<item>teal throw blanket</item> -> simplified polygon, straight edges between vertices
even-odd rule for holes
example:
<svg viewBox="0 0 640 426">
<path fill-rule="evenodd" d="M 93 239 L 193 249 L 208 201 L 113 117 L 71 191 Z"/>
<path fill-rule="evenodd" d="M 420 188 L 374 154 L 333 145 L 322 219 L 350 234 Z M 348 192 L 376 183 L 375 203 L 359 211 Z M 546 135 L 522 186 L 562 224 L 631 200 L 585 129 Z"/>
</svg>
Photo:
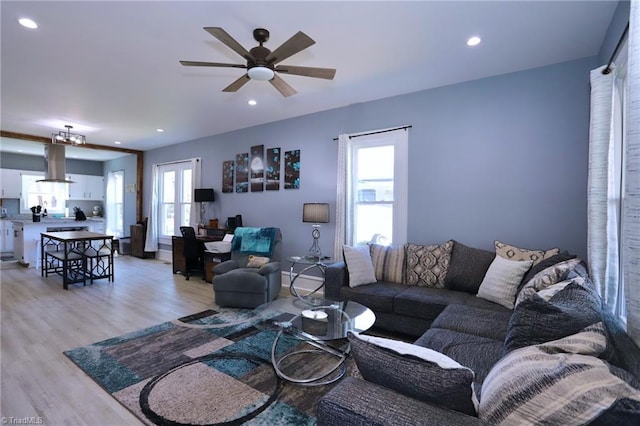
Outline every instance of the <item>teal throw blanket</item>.
<svg viewBox="0 0 640 426">
<path fill-rule="evenodd" d="M 231 250 L 235 252 L 265 256 L 270 257 L 276 240 L 277 228 L 270 227 L 268 228 L 246 227 L 240 227 L 235 229 Z"/>
</svg>

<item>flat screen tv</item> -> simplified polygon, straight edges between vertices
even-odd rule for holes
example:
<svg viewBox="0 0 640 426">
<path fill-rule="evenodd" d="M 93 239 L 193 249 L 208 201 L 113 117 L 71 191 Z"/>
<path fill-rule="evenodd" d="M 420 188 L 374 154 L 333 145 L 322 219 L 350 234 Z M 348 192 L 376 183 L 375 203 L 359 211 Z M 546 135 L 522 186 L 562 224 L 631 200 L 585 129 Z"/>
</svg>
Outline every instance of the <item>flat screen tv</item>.
<svg viewBox="0 0 640 426">
<path fill-rule="evenodd" d="M 194 192 L 194 201 L 197 202 L 210 202 L 214 201 L 214 190 L 211 188 L 207 188 L 205 189 L 195 189 Z"/>
</svg>

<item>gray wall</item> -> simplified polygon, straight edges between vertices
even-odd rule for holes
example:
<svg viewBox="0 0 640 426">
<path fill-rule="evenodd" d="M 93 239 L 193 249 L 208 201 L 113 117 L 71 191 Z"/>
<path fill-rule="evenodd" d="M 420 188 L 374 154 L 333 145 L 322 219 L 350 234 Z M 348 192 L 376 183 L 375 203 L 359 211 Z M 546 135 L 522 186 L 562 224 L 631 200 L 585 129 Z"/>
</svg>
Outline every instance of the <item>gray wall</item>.
<svg viewBox="0 0 640 426">
<path fill-rule="evenodd" d="M 37 171 L 44 172 L 45 163 L 44 156 L 38 156 L 1 152 L 0 155 L 0 168 Z M 66 159 L 66 173 L 71 174 L 79 174 L 101 176 L 103 175 L 103 163 L 99 161 L 94 161 L 70 159 Z"/>
<path fill-rule="evenodd" d="M 598 61 L 600 65 L 607 64 L 623 32 L 625 27 L 629 21 L 630 13 L 630 0 L 620 0 L 615 11 L 598 55 Z"/>
<path fill-rule="evenodd" d="M 439 243 L 453 238 L 471 246 L 492 249 L 494 238 L 529 248 L 560 247 L 586 258 L 586 197 L 589 111 L 589 71 L 598 64 L 594 57 L 506 75 L 478 80 L 346 107 L 200 139 L 146 152 L 144 170 L 144 213 L 148 214 L 152 164 L 202 156 L 202 187 L 215 187 L 217 200 L 209 206 L 205 219 L 217 217 L 223 224 L 226 217 L 242 213 L 245 226 L 277 226 L 283 230 L 283 256 L 305 254 L 311 243 L 310 226 L 301 222 L 303 202 L 329 202 L 333 213 L 335 201 L 337 145 L 332 139 L 342 132 L 350 133 L 412 124 L 409 135 L 409 188 L 408 239 L 416 243 Z M 297 190 L 266 191 L 261 193 L 221 194 L 222 163 L 258 144 L 285 150 L 301 149 L 301 188 Z M 329 255 L 333 251 L 334 223 L 322 226 L 321 248 Z"/>
<path fill-rule="evenodd" d="M 136 185 L 137 181 L 137 156 L 131 154 L 112 160 L 106 161 L 103 163 L 105 180 L 108 172 L 124 170 L 124 182 L 125 186 L 124 201 L 124 236 L 129 237 L 130 235 L 130 226 L 136 224 L 136 207 L 137 191 L 131 192 L 126 191 L 127 185 Z"/>
</svg>

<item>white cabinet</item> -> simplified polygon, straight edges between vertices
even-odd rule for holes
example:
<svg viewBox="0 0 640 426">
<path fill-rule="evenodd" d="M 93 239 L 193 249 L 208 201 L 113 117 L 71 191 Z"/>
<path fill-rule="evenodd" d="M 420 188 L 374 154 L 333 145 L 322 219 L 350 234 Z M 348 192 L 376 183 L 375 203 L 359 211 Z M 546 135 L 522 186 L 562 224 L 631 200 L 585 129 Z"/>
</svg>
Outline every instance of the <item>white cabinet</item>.
<svg viewBox="0 0 640 426">
<path fill-rule="evenodd" d="M 21 170 L 9 169 L 4 169 L 0 169 L 1 184 L 0 195 L 1 198 L 21 198 L 21 189 L 22 185 Z"/>
<path fill-rule="evenodd" d="M 0 249 L 2 253 L 13 252 L 14 243 L 14 239 L 13 224 L 10 220 L 2 220 L 1 222 Z"/>
<path fill-rule="evenodd" d="M 102 176 L 82 175 L 68 175 L 67 178 L 75 183 L 67 185 L 69 186 L 69 200 L 104 200 L 104 179 Z"/>
</svg>

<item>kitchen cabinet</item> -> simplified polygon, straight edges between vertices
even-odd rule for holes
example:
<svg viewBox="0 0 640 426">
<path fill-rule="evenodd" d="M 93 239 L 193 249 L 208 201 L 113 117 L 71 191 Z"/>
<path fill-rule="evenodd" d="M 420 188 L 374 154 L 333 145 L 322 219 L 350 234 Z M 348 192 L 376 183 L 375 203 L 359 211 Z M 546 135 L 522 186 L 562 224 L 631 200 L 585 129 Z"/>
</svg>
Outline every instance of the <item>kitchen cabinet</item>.
<svg viewBox="0 0 640 426">
<path fill-rule="evenodd" d="M 74 182 L 74 183 L 68 185 L 69 189 L 69 200 L 104 200 L 104 178 L 101 176 L 83 175 L 76 174 L 72 175 L 67 175 L 68 179 Z"/>
<path fill-rule="evenodd" d="M 39 268 L 41 266 L 40 251 L 40 233 L 47 232 L 73 230 L 88 230 L 92 229 L 91 221 L 78 222 L 73 220 L 63 219 L 45 219 L 40 222 L 33 222 L 26 220 L 13 220 L 14 250 L 14 257 L 21 263 L 26 266 Z"/>
<path fill-rule="evenodd" d="M 0 221 L 1 225 L 0 246 L 0 251 L 3 253 L 9 253 L 13 252 L 14 241 L 13 228 L 13 223 L 8 220 Z"/>
<path fill-rule="evenodd" d="M 22 179 L 21 175 L 23 171 L 14 169 L 6 169 L 2 168 L 4 169 L 0 169 L 1 184 L 0 193 L 0 198 L 15 198 L 19 199 L 21 197 Z"/>
</svg>

